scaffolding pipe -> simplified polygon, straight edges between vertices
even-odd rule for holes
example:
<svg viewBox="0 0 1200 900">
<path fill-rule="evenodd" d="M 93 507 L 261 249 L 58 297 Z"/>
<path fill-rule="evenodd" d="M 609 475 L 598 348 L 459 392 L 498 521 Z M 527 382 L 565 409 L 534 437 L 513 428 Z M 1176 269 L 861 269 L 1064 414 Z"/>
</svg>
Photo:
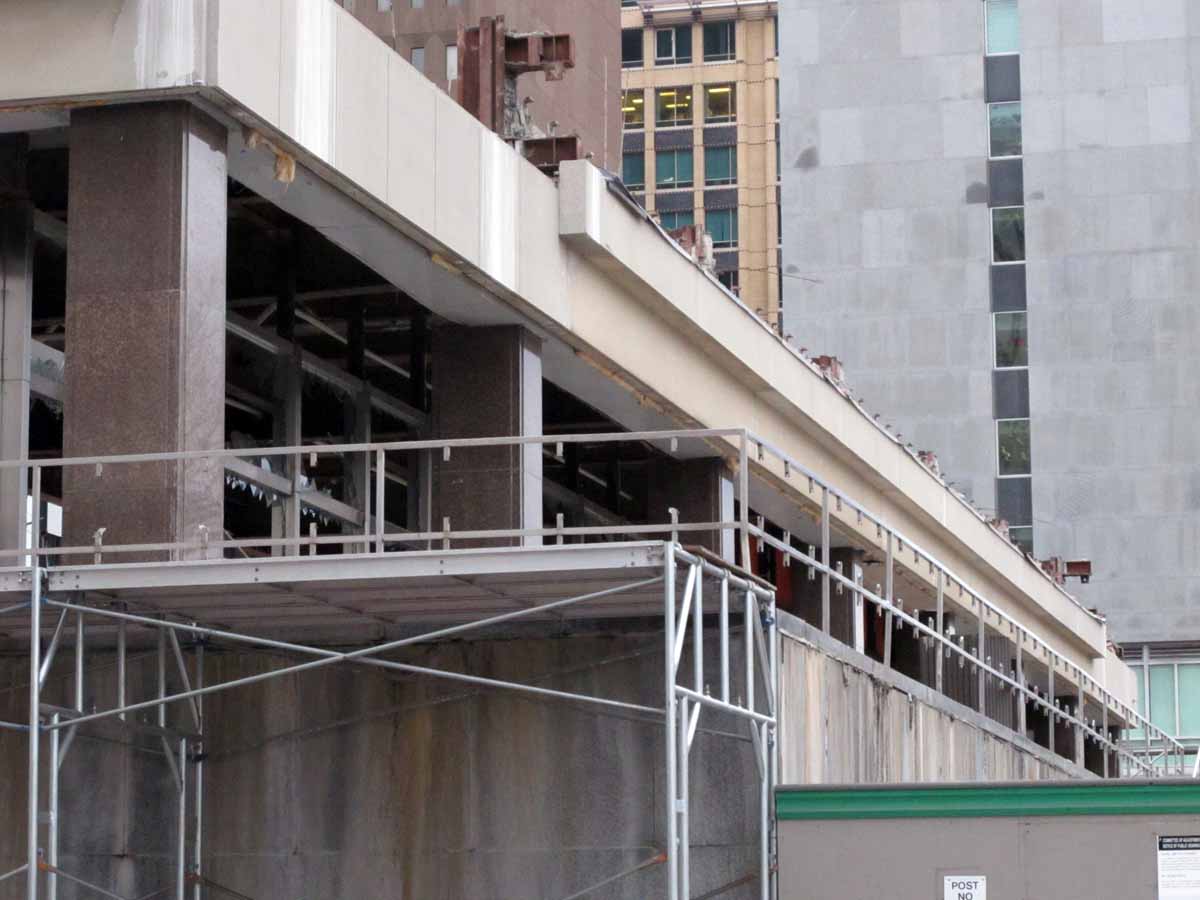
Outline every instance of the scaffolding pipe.
<svg viewBox="0 0 1200 900">
<path fill-rule="evenodd" d="M 163 673 L 158 698 L 78 717 L 57 727 L 73 726 L 151 707 L 159 707 L 160 726 L 165 728 L 165 706 L 170 703 L 251 684 L 340 662 L 360 662 L 378 667 L 554 697 L 592 703 L 662 716 L 663 711 L 647 706 L 557 691 L 386 660 L 370 659 L 370 655 L 436 639 L 589 600 L 658 583 L 660 576 L 646 580 L 560 600 L 480 620 L 345 653 L 181 624 L 98 609 L 85 611 L 113 618 L 122 618 L 165 629 L 173 628 L 215 637 L 318 656 L 320 659 L 167 696 L 161 696 L 165 682 L 165 667 L 161 663 L 165 654 L 160 653 L 160 666 Z M 47 601 L 57 606 L 76 608 L 71 604 L 55 601 Z"/>
<path fill-rule="evenodd" d="M 46 882 L 46 900 L 57 900 L 57 876 L 54 871 L 58 864 L 59 834 L 59 781 L 60 771 L 59 752 L 60 732 L 54 729 L 50 734 L 48 796 L 49 813 L 47 818 L 48 832 L 46 859 L 50 867 Z M 60 715 L 56 714 L 52 718 L 52 722 L 57 723 Z"/>
<path fill-rule="evenodd" d="M 666 733 L 664 741 L 666 760 L 667 835 L 668 879 L 667 900 L 679 900 L 678 790 L 676 716 L 677 704 L 675 690 L 676 670 L 673 655 L 675 640 L 675 608 L 676 562 L 672 545 L 664 545 L 664 575 L 663 579 L 665 694 L 664 700 Z"/>
<path fill-rule="evenodd" d="M 205 752 L 203 706 L 202 695 L 197 695 L 195 702 L 198 730 L 200 734 L 196 744 L 196 759 L 194 767 L 194 800 L 195 806 L 193 852 L 193 900 L 201 900 L 203 813 L 203 794 L 204 756 Z M 196 672 L 195 685 L 201 689 L 204 685 L 204 646 L 202 642 L 196 644 L 195 650 Z"/>
<path fill-rule="evenodd" d="M 41 626 L 40 616 L 42 603 L 39 547 L 40 539 L 41 469 L 34 466 L 32 473 L 31 502 L 34 519 L 31 531 L 31 570 L 29 724 L 27 795 L 27 881 L 26 900 L 37 900 L 38 890 L 39 785 L 38 780 L 40 729 L 40 674 Z"/>
<path fill-rule="evenodd" d="M 677 804 L 679 819 L 679 864 L 680 868 L 679 887 L 679 900 L 690 900 L 690 817 L 689 804 L 690 794 L 689 773 L 690 765 L 688 740 L 689 705 L 686 696 L 679 699 L 677 735 L 678 743 L 678 773 L 679 793 Z"/>
<path fill-rule="evenodd" d="M 63 610 L 60 615 L 44 654 L 40 669 L 39 680 L 40 686 L 44 688 L 46 681 L 60 642 L 68 612 Z"/>
<path fill-rule="evenodd" d="M 187 832 L 186 809 L 187 779 L 187 738 L 180 738 L 178 748 L 179 757 L 178 766 L 178 816 L 177 839 L 176 880 L 176 900 L 186 900 L 186 846 Z"/>
<path fill-rule="evenodd" d="M 0 875 L 0 883 L 20 874 L 26 870 L 28 864 L 22 864 L 16 868 Z"/>
</svg>

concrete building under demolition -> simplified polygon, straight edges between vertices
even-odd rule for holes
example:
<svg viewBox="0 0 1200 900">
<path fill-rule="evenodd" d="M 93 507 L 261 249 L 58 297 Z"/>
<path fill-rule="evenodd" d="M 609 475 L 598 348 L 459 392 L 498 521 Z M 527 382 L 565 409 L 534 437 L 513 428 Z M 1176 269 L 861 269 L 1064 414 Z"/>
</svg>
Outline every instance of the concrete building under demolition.
<svg viewBox="0 0 1200 900">
<path fill-rule="evenodd" d="M 476 26 L 484 17 L 503 17 L 507 30 L 519 34 L 569 34 L 574 45 L 576 63 L 569 77 L 522 81 L 520 93 L 511 100 L 522 113 L 510 129 L 530 136 L 569 135 L 579 136 L 581 158 L 589 153 L 596 164 L 615 172 L 621 165 L 621 128 L 618 110 L 621 83 L 620 42 L 620 11 L 615 4 L 585 0 L 431 0 L 417 3 L 410 0 L 338 0 L 339 4 L 354 15 L 427 77 L 452 95 L 461 72 L 458 29 Z"/>
<path fill-rule="evenodd" d="M 0 896 L 537 898 L 772 897 L 776 871 L 775 784 L 1107 777 L 1178 770 L 1183 749 L 1136 715 L 1134 674 L 1112 652 L 1104 618 L 1080 605 L 865 412 L 829 373 L 805 359 L 671 240 L 614 178 L 584 159 L 534 165 L 332 1 L 0 2 L 0 275 L 3 288 L 0 567 Z M 561 61 L 551 34 L 512 45 L 510 73 Z"/>
</svg>

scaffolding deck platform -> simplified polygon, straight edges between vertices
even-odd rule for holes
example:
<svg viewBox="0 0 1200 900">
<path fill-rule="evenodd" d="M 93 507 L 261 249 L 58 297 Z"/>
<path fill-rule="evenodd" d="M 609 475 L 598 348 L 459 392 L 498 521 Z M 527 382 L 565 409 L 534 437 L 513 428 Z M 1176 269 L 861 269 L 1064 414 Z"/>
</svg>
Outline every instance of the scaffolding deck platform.
<svg viewBox="0 0 1200 900">
<path fill-rule="evenodd" d="M 526 622 L 662 617 L 662 586 L 653 582 L 663 574 L 663 542 L 615 543 L 329 555 L 63 566 L 44 569 L 47 596 L 69 596 L 82 605 L 109 608 L 274 637 L 339 640 L 367 635 L 390 636 L 417 626 L 466 622 L 543 605 L 567 595 L 597 594 L 596 600 L 522 617 Z M 29 597 L 30 569 L 7 569 L 0 577 L 0 607 L 15 606 Z M 0 619 L 0 645 L 28 646 L 28 617 L 18 609 Z M 102 643 L 115 641 L 116 621 L 95 620 L 91 640 Z M 55 623 L 51 616 L 43 620 L 43 634 L 51 633 Z"/>
</svg>

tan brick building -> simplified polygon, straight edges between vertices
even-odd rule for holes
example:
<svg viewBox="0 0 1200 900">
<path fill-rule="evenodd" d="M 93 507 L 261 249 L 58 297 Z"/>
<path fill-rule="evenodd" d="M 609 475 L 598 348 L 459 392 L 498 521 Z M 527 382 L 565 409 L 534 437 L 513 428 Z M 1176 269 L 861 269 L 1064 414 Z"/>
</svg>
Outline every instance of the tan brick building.
<svg viewBox="0 0 1200 900">
<path fill-rule="evenodd" d="M 621 0 L 624 149 L 622 178 L 667 228 L 700 223 L 713 237 L 719 278 L 774 327 L 782 331 L 779 255 L 778 77 L 777 0 Z"/>
</svg>

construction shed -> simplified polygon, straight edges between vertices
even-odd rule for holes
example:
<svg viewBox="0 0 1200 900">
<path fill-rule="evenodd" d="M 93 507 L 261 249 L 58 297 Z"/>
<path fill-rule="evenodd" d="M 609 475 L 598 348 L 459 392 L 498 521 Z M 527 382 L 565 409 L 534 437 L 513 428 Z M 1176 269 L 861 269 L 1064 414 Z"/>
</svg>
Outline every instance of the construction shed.
<svg viewBox="0 0 1200 900">
<path fill-rule="evenodd" d="M 1141 900 L 1195 900 L 1200 894 L 1200 784 L 1193 780 L 1096 780 L 1063 782 L 868 786 L 780 787 L 775 794 L 779 820 L 779 900 L 840 900 L 885 897 L 938 900 L 1094 900 L 1098 898 L 1137 898 Z M 863 864 L 866 847 L 870 848 L 870 864 Z"/>
</svg>

